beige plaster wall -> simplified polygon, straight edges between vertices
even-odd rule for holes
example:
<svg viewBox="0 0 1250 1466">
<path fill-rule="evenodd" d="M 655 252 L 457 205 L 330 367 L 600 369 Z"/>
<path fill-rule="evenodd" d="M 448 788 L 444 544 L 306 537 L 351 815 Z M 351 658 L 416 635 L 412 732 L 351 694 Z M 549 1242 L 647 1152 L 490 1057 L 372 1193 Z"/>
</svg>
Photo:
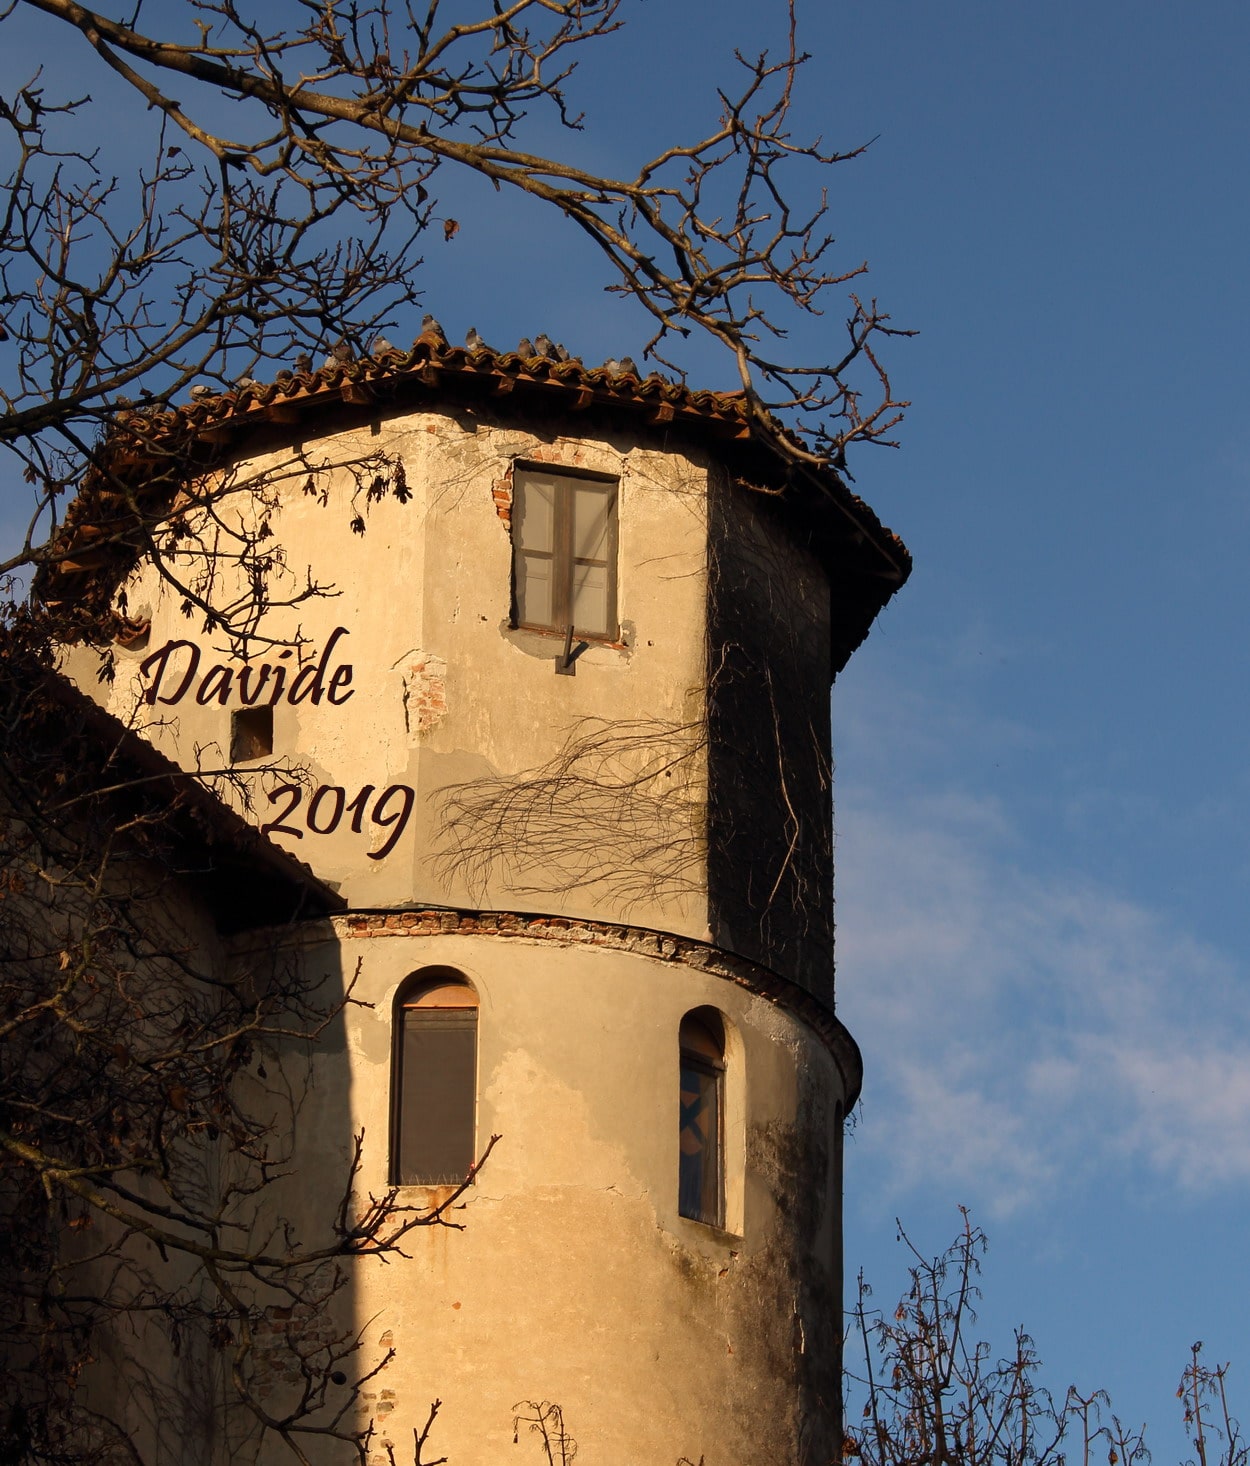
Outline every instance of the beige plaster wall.
<svg viewBox="0 0 1250 1466">
<path fill-rule="evenodd" d="M 333 996 L 352 984 L 353 1001 L 315 1049 L 268 1057 L 299 1096 L 288 1177 L 272 1198 L 273 1214 L 297 1219 L 302 1242 L 321 1237 L 358 1131 L 366 1137 L 357 1204 L 387 1191 L 392 1004 L 402 979 L 427 963 L 460 967 L 481 995 L 477 1139 L 502 1138 L 457 1218 L 465 1227 L 413 1233 L 406 1258 L 357 1265 L 332 1325 L 361 1329 L 365 1367 L 397 1351 L 370 1391 L 379 1466 L 389 1439 L 403 1462 L 434 1398 L 445 1402 L 430 1453 L 462 1466 L 542 1458 L 536 1438 L 512 1446 L 514 1406 L 528 1400 L 558 1402 L 585 1466 L 654 1466 L 684 1457 L 713 1466 L 827 1462 L 836 1443 L 840 1326 L 840 1075 L 825 1044 L 791 1013 L 714 973 L 607 945 L 480 935 L 355 935 L 346 923 L 306 956 Z M 304 779 L 291 833 L 273 835 L 360 909 L 432 904 L 582 916 L 707 938 L 706 811 L 707 465 L 616 438 L 537 433 L 438 413 L 417 413 L 310 444 L 312 492 L 292 473 L 264 503 L 239 494 L 217 506 L 246 530 L 264 523 L 283 560 L 271 583 L 275 596 L 297 596 L 311 575 L 328 592 L 268 613 L 258 629 L 279 640 L 301 639 L 314 660 L 341 626 L 333 661 L 352 665 L 349 700 L 275 707 L 276 768 L 239 767 L 259 824 L 285 806 L 268 799 L 278 784 Z M 556 639 L 509 628 L 511 545 L 506 513 L 512 465 L 537 461 L 619 476 L 619 644 L 587 648 L 573 677 L 555 675 Z M 70 657 L 72 675 L 189 768 L 224 768 L 240 663 L 148 568 L 125 588 L 130 612 L 151 611 L 150 643 L 140 651 L 116 650 L 116 679 L 101 687 L 90 652 Z M 722 1011 L 730 1028 L 727 1231 L 677 1216 L 678 1028 L 683 1013 L 705 1004 Z M 344 819 L 333 835 L 307 828 L 308 793 L 321 786 L 413 789 L 413 819 L 390 855 L 371 860 L 386 832 Z M 232 672 L 229 700 L 146 705 L 142 663 L 166 642 L 182 638 Z M 346 464 L 378 451 L 403 464 L 410 497 L 367 498 Z M 417 1187 L 400 1202 L 429 1203 Z M 279 657 L 255 645 L 253 662 Z M 230 1449 L 243 1460 L 246 1430 Z"/>
<path fill-rule="evenodd" d="M 402 1453 L 436 1397 L 445 1402 L 432 1445 L 460 1466 L 543 1459 L 536 1438 L 512 1451 L 513 1407 L 526 1400 L 558 1402 L 585 1463 L 643 1466 L 705 1456 L 708 1466 L 754 1466 L 762 1459 L 823 1462 L 833 1448 L 840 1330 L 838 1168 L 840 1079 L 824 1046 L 800 1021 L 764 998 L 713 974 L 609 947 L 475 935 L 352 937 L 310 951 L 307 960 L 333 984 L 354 973 L 357 1005 L 347 1009 L 345 1056 L 322 1044 L 297 1126 L 293 1179 L 281 1205 L 311 1227 L 333 1198 L 335 1167 L 346 1167 L 352 1133 L 366 1136 L 359 1199 L 386 1191 L 393 1002 L 404 977 L 428 964 L 455 966 L 472 981 L 480 997 L 477 1137 L 480 1150 L 493 1133 L 501 1138 L 455 1219 L 464 1229 L 429 1228 L 410 1235 L 406 1258 L 361 1263 L 354 1274 L 351 1299 L 368 1366 L 393 1346 L 396 1358 L 366 1390 L 379 1432 L 374 1455 L 382 1462 L 387 1439 Z M 729 1232 L 678 1216 L 678 1027 L 683 1013 L 704 1003 L 720 1009 L 729 1023 Z M 420 1205 L 436 1198 L 432 1188 L 401 1188 L 398 1201 Z"/>
<path fill-rule="evenodd" d="M 272 473 L 266 500 L 241 491 L 219 500 L 215 511 L 226 529 L 266 526 L 264 545 L 282 561 L 270 574 L 271 608 L 256 628 L 261 635 L 304 643 L 298 659 L 254 642 L 253 662 L 315 660 L 341 626 L 330 664 L 351 663 L 351 681 L 337 686 L 340 705 L 276 705 L 273 773 L 242 765 L 259 824 L 281 815 L 292 796 L 267 797 L 297 767 L 308 786 L 277 838 L 358 906 L 383 906 L 415 900 L 622 917 L 696 935 L 707 932 L 703 863 L 706 469 L 684 455 L 633 446 L 625 439 L 552 437 L 426 411 L 321 440 L 306 449 L 312 473 L 295 472 L 285 451 L 248 466 L 237 478 Z M 554 675 L 562 638 L 510 630 L 511 540 L 505 511 L 513 464 L 519 460 L 592 470 L 620 479 L 619 585 L 620 645 L 592 645 L 579 656 L 573 677 Z M 149 643 L 137 652 L 115 647 L 116 678 L 102 689 L 91 651 L 70 657 L 69 673 L 125 720 L 139 717 L 153 741 L 188 767 L 228 768 L 230 713 L 243 704 L 236 678 L 224 707 L 209 687 L 207 706 L 197 702 L 209 667 L 223 662 L 235 675 L 242 663 L 148 566 L 124 588 L 127 607 L 153 616 Z M 170 640 L 191 640 L 203 651 L 199 677 L 175 705 L 142 703 L 155 674 L 140 675 L 145 660 Z M 357 834 L 347 814 L 334 834 L 315 834 L 306 823 L 310 793 L 322 784 L 344 788 L 347 804 L 367 785 L 375 786 Z M 385 859 L 369 859 L 387 836 L 369 819 L 369 808 L 391 784 L 414 789 L 414 811 L 402 839 Z M 402 466 L 411 497 L 371 500 L 348 466 L 378 452 Z M 580 741 L 584 755 L 565 776 L 555 824 L 543 826 L 541 787 L 525 774 L 551 775 L 552 761 Z M 469 786 L 476 813 L 459 812 L 455 841 L 440 828 L 440 794 L 449 786 Z M 520 781 L 522 805 L 510 829 L 491 828 L 492 810 Z M 245 592 L 224 562 L 211 602 L 226 606 Z M 608 809 L 599 798 L 606 774 L 595 746 L 606 743 L 619 796 Z M 190 652 L 171 657 L 159 695 L 175 692 Z M 283 608 L 311 579 L 325 592 Z M 173 556 L 172 568 L 193 576 L 198 562 Z M 329 824 L 335 795 L 320 805 L 317 824 Z M 465 857 L 458 866 L 441 858 L 459 842 Z M 631 777 L 663 766 L 666 772 L 632 786 Z M 213 542 L 227 548 L 231 537 L 218 527 Z"/>
</svg>

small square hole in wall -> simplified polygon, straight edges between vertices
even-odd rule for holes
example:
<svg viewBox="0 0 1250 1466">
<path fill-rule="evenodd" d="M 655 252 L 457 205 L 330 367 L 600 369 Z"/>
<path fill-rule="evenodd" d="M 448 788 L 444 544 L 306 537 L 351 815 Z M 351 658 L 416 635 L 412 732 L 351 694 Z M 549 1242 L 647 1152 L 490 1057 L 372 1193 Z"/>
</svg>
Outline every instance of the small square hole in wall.
<svg viewBox="0 0 1250 1466">
<path fill-rule="evenodd" d="M 268 757 L 273 753 L 273 707 L 267 706 L 234 710 L 231 715 L 231 731 L 230 754 L 231 762 L 236 763 Z"/>
</svg>

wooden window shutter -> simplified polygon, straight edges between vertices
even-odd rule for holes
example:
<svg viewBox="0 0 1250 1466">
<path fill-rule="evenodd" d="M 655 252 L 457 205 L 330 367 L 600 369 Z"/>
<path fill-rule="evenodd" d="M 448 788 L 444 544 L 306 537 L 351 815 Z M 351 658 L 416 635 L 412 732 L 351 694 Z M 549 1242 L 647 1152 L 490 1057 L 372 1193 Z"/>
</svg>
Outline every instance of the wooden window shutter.
<svg viewBox="0 0 1250 1466">
<path fill-rule="evenodd" d="M 475 1108 L 477 1013 L 476 1008 L 438 1008 L 412 1006 L 404 1007 L 397 1080 L 395 1183 L 434 1185 L 459 1183 L 466 1177 L 475 1159 Z"/>
</svg>

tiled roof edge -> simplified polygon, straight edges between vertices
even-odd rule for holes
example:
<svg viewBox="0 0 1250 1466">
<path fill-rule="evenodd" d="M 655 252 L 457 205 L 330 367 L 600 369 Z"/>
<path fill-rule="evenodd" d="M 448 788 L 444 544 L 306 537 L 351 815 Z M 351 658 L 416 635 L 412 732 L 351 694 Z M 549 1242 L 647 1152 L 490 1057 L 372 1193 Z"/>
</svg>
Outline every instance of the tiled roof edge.
<svg viewBox="0 0 1250 1466">
<path fill-rule="evenodd" d="M 730 471 L 748 488 L 759 485 L 781 494 L 801 516 L 854 548 L 857 558 L 872 560 L 867 577 L 878 584 L 873 598 L 878 611 L 911 573 L 911 557 L 904 544 L 836 472 L 786 455 L 783 444 L 792 435 L 778 422 L 771 423 L 772 437 L 759 430 L 743 393 L 692 389 L 661 377 L 510 351 L 452 346 L 437 332 L 426 331 L 406 350 L 387 345 L 376 353 L 303 371 L 279 371 L 273 383 L 251 382 L 162 411 L 120 410 L 99 465 L 91 469 L 67 513 L 60 545 L 69 560 L 39 568 L 34 592 L 48 604 L 79 604 L 98 617 L 143 550 L 128 533 L 125 511 L 104 502 L 118 499 L 116 480 L 140 481 L 144 473 L 216 454 L 243 452 L 250 437 L 289 431 L 315 412 L 317 436 L 324 435 L 326 408 L 360 411 L 443 405 L 449 398 L 482 397 L 571 413 L 594 409 L 633 419 L 654 430 L 681 430 L 715 450 L 731 449 Z M 164 494 L 174 493 L 170 479 L 154 472 Z"/>
</svg>

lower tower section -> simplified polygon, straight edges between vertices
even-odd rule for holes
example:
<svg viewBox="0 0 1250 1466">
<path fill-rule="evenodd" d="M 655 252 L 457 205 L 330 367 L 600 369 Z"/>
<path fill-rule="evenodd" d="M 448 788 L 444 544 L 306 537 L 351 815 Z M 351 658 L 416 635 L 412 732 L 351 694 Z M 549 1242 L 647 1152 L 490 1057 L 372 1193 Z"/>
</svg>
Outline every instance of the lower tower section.
<svg viewBox="0 0 1250 1466">
<path fill-rule="evenodd" d="M 793 984 L 704 943 L 617 925 L 520 915 L 440 911 L 348 915 L 307 939 L 301 960 L 330 987 L 351 985 L 340 1044 L 322 1041 L 305 1080 L 283 1205 L 288 1215 L 323 1215 L 335 1146 L 346 1169 L 355 1137 L 364 1134 L 354 1206 L 393 1191 L 395 1204 L 428 1210 L 453 1193 L 460 1144 L 488 1157 L 441 1224 L 413 1228 L 392 1260 L 361 1259 L 337 1305 L 361 1338 L 360 1368 L 381 1365 L 359 1401 L 377 1422 L 370 1460 L 406 1459 L 435 1399 L 443 1401 L 426 1453 L 466 1466 L 493 1466 L 521 1429 L 513 1460 L 546 1459 L 526 1428 L 554 1404 L 585 1459 L 630 1466 L 705 1458 L 709 1466 L 755 1466 L 761 1458 L 824 1464 L 837 1452 L 841 1329 L 840 1182 L 842 1116 L 858 1091 L 858 1052 L 836 1020 Z"/>
<path fill-rule="evenodd" d="M 568 1464 L 567 1431 L 587 1465 L 829 1463 L 840 1444 L 840 1126 L 859 1089 L 859 1055 L 834 1016 L 831 684 L 909 570 L 908 552 L 836 475 L 783 453 L 747 398 L 489 349 L 461 350 L 427 333 L 411 348 L 194 401 L 162 421 L 124 427 L 121 479 L 83 489 L 40 593 L 74 612 L 64 668 L 83 690 L 172 761 L 159 783 L 210 823 L 250 823 L 248 860 L 317 890 L 306 911 L 344 913 L 280 929 L 290 909 L 218 870 L 220 933 L 237 944 L 235 985 L 263 1016 L 264 1042 L 231 1049 L 231 1087 L 185 1123 L 202 1152 L 211 1223 L 252 1248 L 202 1311 L 224 1436 L 216 1461 L 339 1463 L 358 1443 L 369 1466 L 495 1466 L 501 1451 Z M 131 527 L 119 504 L 150 500 L 166 484 L 170 537 L 154 558 L 149 520 Z M 211 843 L 186 863 L 195 886 L 209 883 L 222 857 Z"/>
</svg>

